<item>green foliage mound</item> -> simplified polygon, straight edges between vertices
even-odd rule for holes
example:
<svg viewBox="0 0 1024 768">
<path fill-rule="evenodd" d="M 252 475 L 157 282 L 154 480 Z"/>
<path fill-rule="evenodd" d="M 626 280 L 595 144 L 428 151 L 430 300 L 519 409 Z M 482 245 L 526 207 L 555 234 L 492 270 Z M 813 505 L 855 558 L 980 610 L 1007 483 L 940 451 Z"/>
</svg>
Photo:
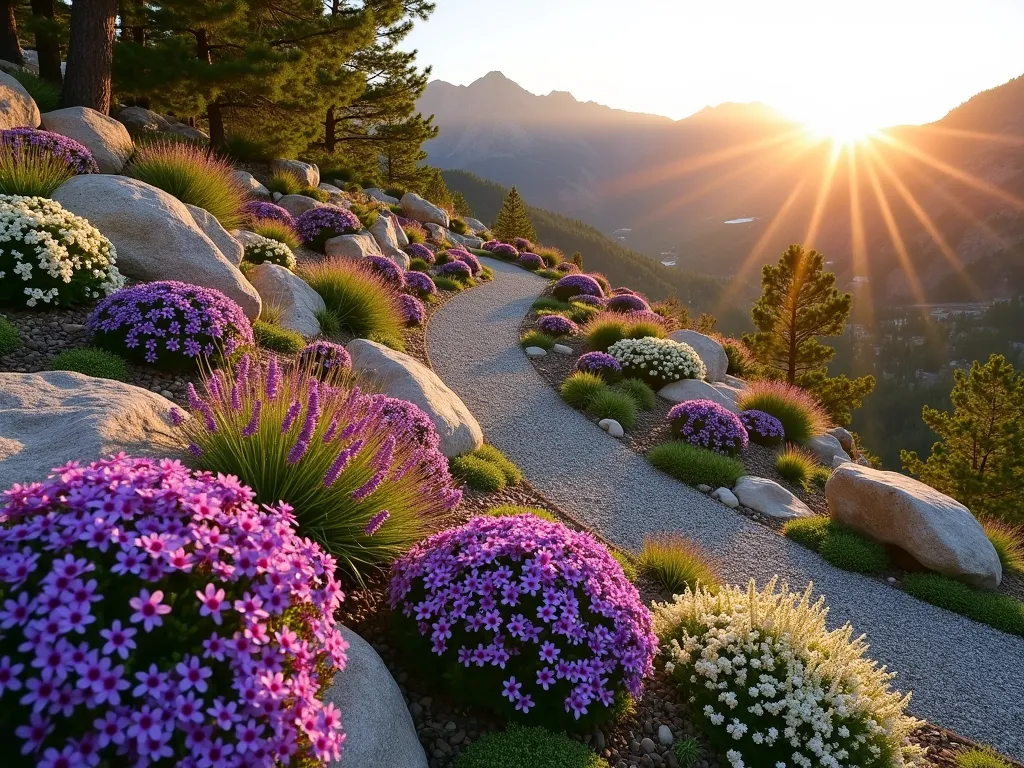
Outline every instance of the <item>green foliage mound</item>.
<svg viewBox="0 0 1024 768">
<path fill-rule="evenodd" d="M 795 446 L 791 445 L 782 453 L 776 457 L 776 471 L 785 479 L 794 485 L 805 485 L 816 467 L 817 461 L 813 455 Z"/>
<path fill-rule="evenodd" d="M 548 351 L 552 349 L 556 342 L 555 338 L 546 333 L 535 330 L 524 333 L 520 340 L 520 346 L 524 348 L 531 347 L 538 347 Z"/>
<path fill-rule="evenodd" d="M 490 734 L 470 746 L 455 762 L 455 768 L 608 768 L 609 764 L 585 746 L 561 734 L 557 734 L 540 727 L 524 727 L 513 725 L 503 732 Z"/>
<path fill-rule="evenodd" d="M 928 573 L 908 574 L 902 583 L 906 591 L 918 598 L 1002 630 L 1013 634 L 1024 635 L 1024 602 L 1003 594 L 979 591 L 946 576 Z"/>
<path fill-rule="evenodd" d="M 494 446 L 486 445 L 473 451 L 450 460 L 450 466 L 453 476 L 472 489 L 483 492 L 499 492 L 509 485 L 518 485 L 522 480 L 522 474 L 518 467 Z"/>
<path fill-rule="evenodd" d="M 560 389 L 561 396 L 571 407 L 582 410 L 587 409 L 598 394 L 606 390 L 607 385 L 600 376 L 586 372 L 575 372 L 565 379 Z"/>
<path fill-rule="evenodd" d="M 782 530 L 785 535 L 803 546 L 818 552 L 830 563 L 845 570 L 862 573 L 878 572 L 888 568 L 890 561 L 887 550 L 884 546 L 861 535 L 849 528 L 824 517 L 813 517 L 788 521 Z"/>
<path fill-rule="evenodd" d="M 654 406 L 656 401 L 656 397 L 655 393 L 647 383 L 639 379 L 628 378 L 623 380 L 614 386 L 614 389 L 627 395 L 633 399 L 639 409 L 647 411 L 651 410 Z"/>
<path fill-rule="evenodd" d="M 94 348 L 81 348 L 68 350 L 59 354 L 50 361 L 48 369 L 54 371 L 71 371 L 94 377 L 126 382 L 129 378 L 129 373 L 126 361 L 117 355 L 106 350 Z"/>
<path fill-rule="evenodd" d="M 635 425 L 637 413 L 637 403 L 629 394 L 606 387 L 595 393 L 586 408 L 587 413 L 597 420 L 608 419 L 614 419 L 625 429 L 630 429 Z"/>
<path fill-rule="evenodd" d="M 300 265 L 299 274 L 323 299 L 328 309 L 336 316 L 338 331 L 354 336 L 368 338 L 372 335 L 402 339 L 403 317 L 395 293 L 381 278 L 347 259 L 329 259 L 325 261 Z"/>
<path fill-rule="evenodd" d="M 646 537 L 638 561 L 640 571 L 656 582 L 659 586 L 673 594 L 683 593 L 687 589 L 696 589 L 698 584 L 712 590 L 716 590 L 720 582 L 707 556 L 699 546 L 685 537 L 674 534 L 665 534 L 660 536 Z"/>
<path fill-rule="evenodd" d="M 489 444 L 485 444 L 473 452 L 473 455 L 483 459 L 498 467 L 504 476 L 509 485 L 517 485 L 522 482 L 523 477 L 520 469 L 507 457 L 498 449 L 494 446 Z"/>
<path fill-rule="evenodd" d="M 787 441 L 799 444 L 817 435 L 824 434 L 830 423 L 827 415 L 812 395 L 804 390 L 781 382 L 765 381 L 757 381 L 749 384 L 740 394 L 737 400 L 738 407 L 742 410 L 759 410 L 776 417 L 782 423 Z"/>
<path fill-rule="evenodd" d="M 20 349 L 22 345 L 21 335 L 15 326 L 5 317 L 0 316 L 0 358 L 8 355 Z"/>
<path fill-rule="evenodd" d="M 648 453 L 648 459 L 654 467 L 679 480 L 693 486 L 705 484 L 715 488 L 721 487 L 732 488 L 740 477 L 746 473 L 741 461 L 680 441 L 673 441 L 656 446 Z"/>
<path fill-rule="evenodd" d="M 532 515 L 551 522 L 561 522 L 554 514 L 542 509 L 522 506 L 508 505 L 503 505 L 489 508 L 484 514 L 494 517 L 514 516 L 527 514 Z"/>
<path fill-rule="evenodd" d="M 260 347 L 284 354 L 298 354 L 305 346 L 305 341 L 300 333 L 260 319 L 252 323 L 253 332 L 256 343 Z"/>
<path fill-rule="evenodd" d="M 1010 764 L 998 755 L 999 754 L 989 748 L 981 748 L 975 747 L 957 753 L 954 758 L 957 768 L 1010 768 Z"/>
<path fill-rule="evenodd" d="M 469 286 L 460 281 L 444 276 L 436 275 L 432 277 L 436 287 L 439 291 L 445 291 L 459 293 Z"/>
</svg>

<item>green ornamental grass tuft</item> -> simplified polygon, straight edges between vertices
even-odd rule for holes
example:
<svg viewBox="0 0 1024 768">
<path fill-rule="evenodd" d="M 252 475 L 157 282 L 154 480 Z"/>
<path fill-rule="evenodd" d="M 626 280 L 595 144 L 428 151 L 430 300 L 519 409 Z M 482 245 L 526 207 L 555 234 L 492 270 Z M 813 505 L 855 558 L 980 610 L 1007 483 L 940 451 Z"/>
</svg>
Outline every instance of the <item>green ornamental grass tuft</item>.
<svg viewBox="0 0 1024 768">
<path fill-rule="evenodd" d="M 571 407 L 582 410 L 587 408 L 598 394 L 606 389 L 607 385 L 600 376 L 586 372 L 575 372 L 565 379 L 560 389 L 561 396 Z"/>
<path fill-rule="evenodd" d="M 48 369 L 54 371 L 71 371 L 94 377 L 126 382 L 129 380 L 129 371 L 126 361 L 117 355 L 106 350 L 94 348 L 79 348 L 65 351 L 59 354 L 50 361 Z"/>
<path fill-rule="evenodd" d="M 427 239 L 427 233 L 423 228 L 410 226 L 408 227 L 403 227 L 403 230 L 410 243 L 421 244 L 425 244 Z"/>
<path fill-rule="evenodd" d="M 672 594 L 680 594 L 689 589 L 694 590 L 699 584 L 712 591 L 716 590 L 720 582 L 704 551 L 696 544 L 685 537 L 675 534 L 664 534 L 659 536 L 645 537 L 643 547 L 638 557 L 639 570 Z"/>
<path fill-rule="evenodd" d="M 1024 635 L 1024 602 L 1004 594 L 980 591 L 946 576 L 930 573 L 914 573 L 906 575 L 903 584 L 906 591 L 920 599 L 968 617 L 974 620 L 1013 634 Z"/>
<path fill-rule="evenodd" d="M 305 186 L 304 182 L 295 174 L 287 171 L 279 170 L 272 175 L 265 185 L 270 192 L 285 195 L 301 194 Z"/>
<path fill-rule="evenodd" d="M 796 485 L 805 485 L 816 467 L 817 461 L 813 455 L 794 445 L 789 445 L 785 451 L 776 457 L 776 471 L 787 481 Z"/>
<path fill-rule="evenodd" d="M 535 274 L 549 280 L 557 280 L 564 276 L 563 273 L 557 271 L 553 269 L 541 269 L 543 270 L 538 270 Z"/>
<path fill-rule="evenodd" d="M 8 355 L 20 349 L 22 345 L 22 339 L 20 333 L 17 329 L 6 317 L 0 316 L 0 358 Z"/>
<path fill-rule="evenodd" d="M 403 318 L 395 292 L 379 277 L 351 260 L 343 259 L 329 259 L 324 261 L 299 265 L 298 273 L 323 299 L 327 307 L 337 318 L 338 331 L 354 336 L 368 338 L 372 335 L 400 340 L 402 336 Z"/>
<path fill-rule="evenodd" d="M 439 291 L 460 292 L 469 286 L 456 280 L 443 276 L 432 276 L 436 287 Z"/>
<path fill-rule="evenodd" d="M 429 270 L 429 264 L 424 259 L 418 258 L 414 258 L 410 260 L 409 271 L 413 271 L 427 273 Z"/>
<path fill-rule="evenodd" d="M 602 311 L 597 307 L 577 302 L 571 302 L 570 307 L 565 315 L 581 326 L 586 324 Z"/>
<path fill-rule="evenodd" d="M 458 456 L 450 460 L 449 464 L 452 475 L 458 480 L 473 490 L 484 492 L 499 492 L 505 489 L 507 482 L 505 475 L 499 467 L 483 458 L 470 453 Z"/>
<path fill-rule="evenodd" d="M 741 461 L 680 441 L 673 441 L 656 446 L 648 453 L 648 460 L 658 469 L 681 481 L 693 486 L 705 484 L 714 488 L 721 487 L 732 488 L 740 477 L 746 473 Z"/>
<path fill-rule="evenodd" d="M 567 302 L 563 302 L 552 297 L 543 296 L 534 301 L 531 308 L 537 311 L 548 310 L 559 312 L 570 310 L 571 305 Z"/>
<path fill-rule="evenodd" d="M 58 187 L 75 174 L 66 162 L 51 152 L 35 146 L 24 146 L 16 153 L 8 150 L 0 151 L 0 195 L 19 195 L 29 197 L 42 197 L 49 198 Z"/>
<path fill-rule="evenodd" d="M 782 382 L 764 381 L 756 381 L 750 383 L 739 395 L 737 403 L 740 410 L 760 410 L 778 418 L 782 422 L 786 441 L 799 444 L 817 435 L 823 434 L 830 425 L 827 414 L 813 395 L 800 388 Z"/>
<path fill-rule="evenodd" d="M 609 388 L 605 388 L 594 395 L 586 409 L 587 413 L 596 419 L 614 419 L 625 429 L 630 429 L 634 426 L 637 414 L 637 406 L 635 401 L 629 394 Z"/>
<path fill-rule="evenodd" d="M 638 581 L 640 573 L 636 562 L 632 556 L 617 549 L 609 549 L 609 554 L 619 563 L 627 580 L 634 584 Z"/>
<path fill-rule="evenodd" d="M 232 230 L 241 227 L 246 219 L 243 208 L 246 198 L 245 190 L 235 176 L 231 164 L 211 152 L 194 145 L 160 139 L 137 145 L 135 153 L 125 170 L 125 174 L 157 187 L 181 201 L 204 209 L 214 216 L 225 229 Z"/>
<path fill-rule="evenodd" d="M 556 516 L 546 510 L 530 507 L 510 505 L 500 505 L 487 510 L 484 514 L 494 517 L 500 517 L 515 516 L 529 514 L 547 521 L 556 523 L 561 522 Z"/>
<path fill-rule="evenodd" d="M 630 396 L 641 410 L 649 411 L 653 408 L 656 402 L 656 396 L 653 390 L 647 383 L 639 379 L 630 379 L 623 380 L 614 386 L 614 389 Z"/>
<path fill-rule="evenodd" d="M 594 753 L 586 746 L 570 739 L 565 734 L 557 734 L 541 727 L 524 727 L 513 725 L 503 732 L 492 733 L 473 743 L 454 763 L 454 768 L 609 768 L 608 762 Z"/>
<path fill-rule="evenodd" d="M 697 763 L 700 753 L 698 742 L 694 737 L 688 737 L 676 741 L 673 748 L 674 753 L 681 768 L 691 768 Z"/>
<path fill-rule="evenodd" d="M 828 517 L 814 517 L 800 518 L 789 521 L 783 526 L 783 534 L 806 548 L 818 551 L 822 543 L 834 524 Z"/>
<path fill-rule="evenodd" d="M 994 518 L 983 518 L 979 520 L 988 538 L 993 545 L 1000 560 L 1004 572 L 1024 572 L 1024 532 L 1018 527 Z"/>
<path fill-rule="evenodd" d="M 613 317 L 606 318 L 596 318 L 589 322 L 583 330 L 590 350 L 606 352 L 612 345 L 626 337 L 628 324 L 624 319 Z"/>
<path fill-rule="evenodd" d="M 529 347 L 538 347 L 548 351 L 555 345 L 556 341 L 553 337 L 543 332 L 534 330 L 528 332 L 521 337 L 520 342 L 520 346 L 524 348 Z"/>
<path fill-rule="evenodd" d="M 284 354 L 298 354 L 305 346 L 305 341 L 300 333 L 281 327 L 260 318 L 252 323 L 253 332 L 257 346 Z"/>
<path fill-rule="evenodd" d="M 322 336 L 330 339 L 339 336 L 341 332 L 341 321 L 336 313 L 330 309 L 316 311 L 316 318 L 320 326 Z"/>
<path fill-rule="evenodd" d="M 294 251 L 302 245 L 301 240 L 295 230 L 287 223 L 279 220 L 269 219 L 258 219 L 251 222 L 248 226 L 248 230 L 263 237 L 283 243 Z"/>
<path fill-rule="evenodd" d="M 975 747 L 958 752 L 954 757 L 954 762 L 957 768 L 1010 768 L 1010 764 L 991 748 L 985 747 Z"/>
</svg>

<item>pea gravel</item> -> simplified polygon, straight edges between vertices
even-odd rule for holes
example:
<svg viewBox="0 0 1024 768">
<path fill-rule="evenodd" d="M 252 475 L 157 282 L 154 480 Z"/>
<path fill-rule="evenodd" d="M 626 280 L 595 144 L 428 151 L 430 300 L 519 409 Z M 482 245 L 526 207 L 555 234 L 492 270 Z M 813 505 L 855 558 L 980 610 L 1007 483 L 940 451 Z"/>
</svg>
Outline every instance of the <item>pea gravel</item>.
<svg viewBox="0 0 1024 768">
<path fill-rule="evenodd" d="M 912 713 L 1021 760 L 1024 750 L 1024 638 L 1012 636 L 918 600 L 879 581 L 834 568 L 815 554 L 658 472 L 641 457 L 563 403 L 532 366 L 518 346 L 519 324 L 547 282 L 514 266 L 486 259 L 497 275 L 494 281 L 454 298 L 433 316 L 427 332 L 428 354 L 437 373 L 465 401 L 492 442 L 520 466 L 528 480 L 546 497 L 620 546 L 636 550 L 647 532 L 678 531 L 701 543 L 719 560 L 722 576 L 732 583 L 764 582 L 777 574 L 795 589 L 804 589 L 810 581 L 831 607 L 831 624 L 851 623 L 857 633 L 867 633 L 872 657 L 897 672 L 896 687 L 913 692 Z"/>
</svg>

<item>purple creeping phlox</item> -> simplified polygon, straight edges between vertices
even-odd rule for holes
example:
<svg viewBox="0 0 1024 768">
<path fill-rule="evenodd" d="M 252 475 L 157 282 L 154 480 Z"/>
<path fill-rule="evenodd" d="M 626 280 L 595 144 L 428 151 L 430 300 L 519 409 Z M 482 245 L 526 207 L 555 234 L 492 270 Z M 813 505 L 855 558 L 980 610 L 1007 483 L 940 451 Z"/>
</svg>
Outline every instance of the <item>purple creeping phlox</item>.
<svg viewBox="0 0 1024 768">
<path fill-rule="evenodd" d="M 17 153 L 24 148 L 32 147 L 62 160 L 74 174 L 99 173 L 99 169 L 91 151 L 78 141 L 53 132 L 24 127 L 7 129 L 0 131 L 0 146 L 2 150 Z"/>
<path fill-rule="evenodd" d="M 604 378 L 621 376 L 622 369 L 619 361 L 607 353 L 594 351 L 586 353 L 579 357 L 573 367 L 573 372 L 582 372 L 595 374 Z"/>
<path fill-rule="evenodd" d="M 536 705 L 535 718 L 555 717 L 572 721 L 588 715 L 596 721 L 611 715 L 616 693 L 640 694 L 643 679 L 651 673 L 657 642 L 646 606 L 607 549 L 589 535 L 528 515 L 495 518 L 478 516 L 461 527 L 443 531 L 420 543 L 393 565 L 390 604 L 430 646 L 433 653 L 452 665 L 477 668 L 475 686 L 491 686 L 494 707 L 508 714 L 529 714 Z"/>
<path fill-rule="evenodd" d="M 750 441 L 761 445 L 772 446 L 781 444 L 786 436 L 782 422 L 774 416 L 763 411 L 753 409 L 741 412 L 738 417 L 746 430 Z"/>
<path fill-rule="evenodd" d="M 604 299 L 604 293 L 599 282 L 589 275 L 581 274 L 570 274 L 558 280 L 553 289 L 554 296 L 561 301 L 567 301 L 578 296 L 591 296 L 598 299 Z"/>
<path fill-rule="evenodd" d="M 553 336 L 572 335 L 578 334 L 579 330 L 578 326 L 572 321 L 561 315 L 552 314 L 540 316 L 536 323 L 538 329 Z"/>
<path fill-rule="evenodd" d="M 435 264 L 436 257 L 433 251 L 425 245 L 417 243 L 411 243 L 405 248 L 405 252 L 412 258 L 420 258 L 428 264 Z"/>
<path fill-rule="evenodd" d="M 472 276 L 472 271 L 470 266 L 464 262 L 459 260 L 455 260 L 444 264 L 437 270 L 437 274 L 441 276 L 451 278 L 462 282 L 470 280 Z"/>
<path fill-rule="evenodd" d="M 406 291 L 422 299 L 425 299 L 437 293 L 437 288 L 430 276 L 423 272 L 411 271 L 405 273 Z"/>
<path fill-rule="evenodd" d="M 371 255 L 365 259 L 365 264 L 370 270 L 383 278 L 386 283 L 397 290 L 403 290 L 406 286 L 403 270 L 394 262 L 390 259 L 384 256 Z"/>
<path fill-rule="evenodd" d="M 520 254 L 518 262 L 520 266 L 531 271 L 535 271 L 543 268 L 544 266 L 543 260 L 539 255 L 529 252 L 524 252 Z"/>
<path fill-rule="evenodd" d="M 747 431 L 738 416 L 720 405 L 710 400 L 694 400 L 677 404 L 670 411 L 667 418 L 671 424 L 673 434 L 692 444 L 726 455 L 734 455 L 747 448 L 748 444 Z"/>
<path fill-rule="evenodd" d="M 288 225 L 294 229 L 296 225 L 296 221 L 290 212 L 281 206 L 271 202 L 256 200 L 250 200 L 243 207 L 244 212 L 252 221 L 261 220 L 270 220 L 282 222 Z"/>
<path fill-rule="evenodd" d="M 504 258 L 508 260 L 514 260 L 519 258 L 519 251 L 512 245 L 500 242 L 496 242 L 493 246 L 486 249 L 496 256 Z"/>
<path fill-rule="evenodd" d="M 533 247 L 533 245 L 528 239 L 520 237 L 516 237 L 513 242 L 514 246 L 520 251 L 530 251 Z"/>
<path fill-rule="evenodd" d="M 467 264 L 470 268 L 473 275 L 476 276 L 480 274 L 482 270 L 482 265 L 475 255 L 463 249 L 449 249 L 448 255 Z"/>
<path fill-rule="evenodd" d="M 301 214 L 296 220 L 295 229 L 305 244 L 322 251 L 327 240 L 337 236 L 356 233 L 361 229 L 361 225 L 356 215 L 345 209 L 325 205 L 313 208 Z"/>
<path fill-rule="evenodd" d="M 580 271 L 579 267 L 571 261 L 563 261 L 556 265 L 555 269 L 560 272 L 571 274 L 579 273 Z"/>
<path fill-rule="evenodd" d="M 402 294 L 397 297 L 397 302 L 401 312 L 405 324 L 409 326 L 415 326 L 422 325 L 425 319 L 426 314 L 426 310 L 422 302 L 414 296 L 407 294 Z"/>
<path fill-rule="evenodd" d="M 336 562 L 308 539 L 296 535 L 295 520 L 288 505 L 256 506 L 253 492 L 235 478 L 191 471 L 177 461 L 127 458 L 124 454 L 85 466 L 66 464 L 45 481 L 14 486 L 0 497 L 0 726 L 7 736 L 5 765 L 67 766 L 176 764 L 205 768 L 308 763 L 325 766 L 341 757 L 341 712 L 317 699 L 320 691 L 346 663 L 346 643 L 333 616 L 344 596 L 334 576 Z"/>
<path fill-rule="evenodd" d="M 606 309 L 613 312 L 622 313 L 630 313 L 646 311 L 650 311 L 649 305 L 642 297 L 632 294 L 617 294 L 609 297 L 605 304 Z"/>
</svg>

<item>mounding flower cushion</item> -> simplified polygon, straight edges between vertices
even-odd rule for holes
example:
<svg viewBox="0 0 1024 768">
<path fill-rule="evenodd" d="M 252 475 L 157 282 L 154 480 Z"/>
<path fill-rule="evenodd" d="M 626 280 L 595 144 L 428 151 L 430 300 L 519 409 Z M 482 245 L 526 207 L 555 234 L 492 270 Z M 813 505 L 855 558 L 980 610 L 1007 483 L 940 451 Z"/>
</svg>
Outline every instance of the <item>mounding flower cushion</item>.
<svg viewBox="0 0 1024 768">
<path fill-rule="evenodd" d="M 466 263 L 459 260 L 455 260 L 447 263 L 438 268 L 437 275 L 457 280 L 461 282 L 469 281 L 472 277 L 472 271 L 470 266 Z"/>
<path fill-rule="evenodd" d="M 580 271 L 579 267 L 571 261 L 563 261 L 556 265 L 555 269 L 560 272 L 572 274 L 573 273 L 579 273 Z"/>
<path fill-rule="evenodd" d="M 480 274 L 482 270 L 482 265 L 475 255 L 468 252 L 461 248 L 459 249 L 449 249 L 448 254 L 449 256 L 465 263 L 470 266 L 472 274 L 475 276 Z"/>
<path fill-rule="evenodd" d="M 310 343 L 299 353 L 298 360 L 299 367 L 308 366 L 315 372 L 325 373 L 330 371 L 345 370 L 350 370 L 352 366 L 351 357 L 343 345 L 324 340 L 318 340 Z"/>
<path fill-rule="evenodd" d="M 579 357 L 573 367 L 573 372 L 581 372 L 590 373 L 600 376 L 607 381 L 614 381 L 621 377 L 622 371 L 622 366 L 616 358 L 606 353 L 597 351 L 585 353 Z"/>
<path fill-rule="evenodd" d="M 327 240 L 341 235 L 358 233 L 362 226 L 356 215 L 347 210 L 331 206 L 318 206 L 304 212 L 296 220 L 296 230 L 306 245 L 318 251 L 323 251 Z"/>
<path fill-rule="evenodd" d="M 529 251 L 533 248 L 533 244 L 526 238 L 518 237 L 514 239 L 513 244 L 520 252 L 525 251 Z"/>
<path fill-rule="evenodd" d="M 695 445 L 723 454 L 733 456 L 746 448 L 748 444 L 747 432 L 738 416 L 715 402 L 708 400 L 692 400 L 677 404 L 670 411 L 667 418 L 671 425 L 673 435 Z"/>
<path fill-rule="evenodd" d="M 246 261 L 255 264 L 267 262 L 282 266 L 290 270 L 294 270 L 297 263 L 294 253 L 285 243 L 255 234 L 249 234 L 243 257 Z"/>
<path fill-rule="evenodd" d="M 412 653 L 420 655 L 423 667 L 439 673 L 463 702 L 531 723 L 577 728 L 612 717 L 617 697 L 640 694 L 643 680 L 651 672 L 657 641 L 651 630 L 649 612 L 613 557 L 591 536 L 530 515 L 502 517 L 477 517 L 460 527 L 440 532 L 417 545 L 394 564 L 389 596 L 398 632 Z"/>
<path fill-rule="evenodd" d="M 404 290 L 406 283 L 404 274 L 402 269 L 390 259 L 384 256 L 372 255 L 365 258 L 365 264 L 370 270 L 383 278 L 385 282 L 397 290 Z"/>
<path fill-rule="evenodd" d="M 741 412 L 738 417 L 746 430 L 750 441 L 761 445 L 772 446 L 781 444 L 785 438 L 785 432 L 782 422 L 774 416 L 763 411 L 754 409 Z"/>
<path fill-rule="evenodd" d="M 118 291 L 99 302 L 87 319 L 87 328 L 94 334 L 99 345 L 133 360 L 166 368 L 192 367 L 218 353 L 228 356 L 241 346 L 255 343 L 251 326 L 240 306 L 217 290 L 174 281 L 159 281 L 139 284 Z"/>
<path fill-rule="evenodd" d="M 437 293 L 437 288 L 430 276 L 422 272 L 410 271 L 405 273 L 405 290 L 421 299 L 425 299 Z"/>
<path fill-rule="evenodd" d="M 192 472 L 177 461 L 120 457 L 85 465 L 69 464 L 41 482 L 12 488 L 0 497 L 0 592 L 3 596 L 0 669 L 5 705 L 0 715 L 10 759 L 47 766 L 140 765 L 238 765 L 304 764 L 326 766 L 341 756 L 341 712 L 317 699 L 320 691 L 346 663 L 346 645 L 333 616 L 344 596 L 334 576 L 335 562 L 314 543 L 296 534 L 294 517 L 285 505 L 257 506 L 251 491 L 235 478 Z"/>
<path fill-rule="evenodd" d="M 621 363 L 624 376 L 632 378 L 641 378 L 653 387 L 661 386 L 684 379 L 703 379 L 706 375 L 706 367 L 696 352 L 690 345 L 663 338 L 646 337 L 639 339 L 623 339 L 612 344 L 607 352 Z"/>
<path fill-rule="evenodd" d="M 488 249 L 494 256 L 508 260 L 516 260 L 519 256 L 518 250 L 512 245 L 498 242 Z"/>
<path fill-rule="evenodd" d="M 296 220 L 288 210 L 274 203 L 257 200 L 250 200 L 243 207 L 244 212 L 252 221 L 261 220 L 271 220 L 283 222 L 294 228 L 296 224 Z"/>
<path fill-rule="evenodd" d="M 412 258 L 420 258 L 428 264 L 434 264 L 436 260 L 435 254 L 431 249 L 424 245 L 416 243 L 411 243 L 405 248 L 405 252 Z"/>
<path fill-rule="evenodd" d="M 77 174 L 99 173 L 99 169 L 92 153 L 86 146 L 71 138 L 49 131 L 25 127 L 0 130 L 0 151 L 13 152 L 16 156 L 23 148 L 34 148 L 64 161 L 72 173 Z"/>
<path fill-rule="evenodd" d="M 539 255 L 529 252 L 522 252 L 519 257 L 519 265 L 530 271 L 535 271 L 543 268 L 544 264 L 543 260 Z"/>
<path fill-rule="evenodd" d="M 627 313 L 649 311 L 650 307 L 644 299 L 634 294 L 628 293 L 612 295 L 605 303 L 605 308 L 612 312 Z"/>
<path fill-rule="evenodd" d="M 0 306 L 24 307 L 65 306 L 84 303 L 106 296 L 124 285 L 124 278 L 116 267 L 116 252 L 114 246 L 87 220 L 68 211 L 55 201 L 44 198 L 0 195 Z"/>
<path fill-rule="evenodd" d="M 422 325 L 426 316 L 426 310 L 423 303 L 417 298 L 409 294 L 402 294 L 397 297 L 397 301 L 401 311 L 405 325 L 414 326 Z"/>
<path fill-rule="evenodd" d="M 579 333 L 579 327 L 572 321 L 562 315 L 552 314 L 547 315 L 542 315 L 536 322 L 538 329 L 552 336 L 575 335 Z"/>
<path fill-rule="evenodd" d="M 567 301 L 578 296 L 589 296 L 599 299 L 604 299 L 604 292 L 597 280 L 588 275 L 580 274 L 572 274 L 559 279 L 553 289 L 554 296 L 561 301 Z"/>
</svg>

